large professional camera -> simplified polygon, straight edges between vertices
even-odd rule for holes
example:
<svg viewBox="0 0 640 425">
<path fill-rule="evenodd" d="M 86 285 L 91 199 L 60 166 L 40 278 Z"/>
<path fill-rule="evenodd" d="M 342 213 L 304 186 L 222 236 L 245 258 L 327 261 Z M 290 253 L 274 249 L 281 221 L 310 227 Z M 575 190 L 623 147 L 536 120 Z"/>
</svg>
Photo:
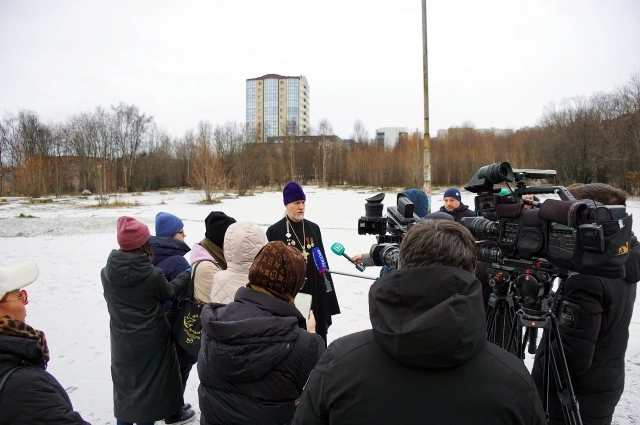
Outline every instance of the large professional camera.
<svg viewBox="0 0 640 425">
<path fill-rule="evenodd" d="M 465 187 L 469 191 L 476 193 L 475 204 L 477 217 L 463 218 L 463 222 L 478 242 L 478 260 L 492 264 L 487 270 L 489 281 L 497 292 L 506 291 L 513 285 L 523 305 L 536 310 L 547 310 L 549 300 L 544 297 L 550 293 L 553 278 L 563 278 L 575 272 L 611 278 L 624 278 L 624 263 L 627 259 L 632 220 L 623 205 L 607 206 L 591 200 L 576 201 L 567 189 L 561 186 L 526 187 L 525 179 L 553 179 L 557 173 L 553 170 L 512 169 L 508 161 L 481 167 Z M 517 188 L 508 196 L 500 196 L 493 184 L 516 182 Z M 556 194 L 560 199 L 547 199 L 544 203 L 521 199 L 524 194 Z M 525 204 L 531 205 L 531 209 L 524 208 Z"/>
<path fill-rule="evenodd" d="M 364 265 L 386 266 L 392 269 L 397 269 L 399 245 L 409 228 L 415 223 L 418 218 L 414 213 L 414 205 L 407 197 L 398 196 L 397 205 L 388 207 L 386 217 L 382 215 L 385 193 L 380 193 L 367 199 L 365 205 L 365 215 L 358 220 L 358 234 L 363 235 L 367 234 L 376 235 L 377 243 L 372 246 L 368 255 L 364 253 L 362 260 Z"/>
</svg>

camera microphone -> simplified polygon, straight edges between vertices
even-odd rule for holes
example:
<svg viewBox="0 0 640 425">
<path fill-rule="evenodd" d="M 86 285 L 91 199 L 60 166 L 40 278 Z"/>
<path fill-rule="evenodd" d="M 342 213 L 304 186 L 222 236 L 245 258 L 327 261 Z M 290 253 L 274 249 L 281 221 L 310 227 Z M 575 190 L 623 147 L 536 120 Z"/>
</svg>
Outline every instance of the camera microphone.
<svg viewBox="0 0 640 425">
<path fill-rule="evenodd" d="M 345 253 L 345 249 L 343 245 L 337 242 L 335 242 L 331 247 L 332 252 L 337 255 L 340 255 L 344 257 L 350 262 L 355 265 L 357 269 L 361 272 L 363 272 L 364 271 L 366 267 L 362 264 L 358 263 L 351 259 L 352 258 Z"/>
<path fill-rule="evenodd" d="M 318 272 L 323 278 L 325 286 L 326 292 L 331 292 L 333 289 L 330 282 L 327 278 L 326 274 L 327 270 L 327 264 L 325 259 L 321 251 L 318 247 L 314 247 L 311 251 L 316 268 Z"/>
</svg>

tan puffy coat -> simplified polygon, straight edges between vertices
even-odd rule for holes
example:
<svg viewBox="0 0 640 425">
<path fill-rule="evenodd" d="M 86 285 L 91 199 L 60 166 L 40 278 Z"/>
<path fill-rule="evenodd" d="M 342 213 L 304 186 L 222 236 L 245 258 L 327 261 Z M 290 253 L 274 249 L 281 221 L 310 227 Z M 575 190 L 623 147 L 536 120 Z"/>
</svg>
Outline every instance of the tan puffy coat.
<svg viewBox="0 0 640 425">
<path fill-rule="evenodd" d="M 224 241 L 224 256 L 227 263 L 227 269 L 218 272 L 214 275 L 211 289 L 210 300 L 216 303 L 227 304 L 233 301 L 236 291 L 248 283 L 248 273 L 255 257 L 262 247 L 268 242 L 266 236 L 265 231 L 257 224 L 248 220 L 242 220 L 231 225 L 226 231 Z"/>
</svg>

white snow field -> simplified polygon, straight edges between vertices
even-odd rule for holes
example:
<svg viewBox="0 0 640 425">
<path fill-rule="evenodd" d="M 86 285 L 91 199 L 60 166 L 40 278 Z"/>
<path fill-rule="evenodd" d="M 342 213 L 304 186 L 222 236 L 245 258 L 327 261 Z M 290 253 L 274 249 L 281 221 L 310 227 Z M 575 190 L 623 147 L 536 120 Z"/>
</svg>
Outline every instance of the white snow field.
<svg viewBox="0 0 640 425">
<path fill-rule="evenodd" d="M 110 367 L 109 318 L 103 296 L 100 273 L 111 249 L 116 248 L 116 221 L 120 215 L 130 215 L 146 223 L 154 234 L 154 218 L 157 212 L 165 211 L 179 216 L 185 223 L 186 241 L 190 246 L 204 238 L 204 219 L 212 210 L 220 210 L 237 219 L 252 219 L 265 229 L 284 215 L 281 191 L 267 191 L 244 197 L 226 196 L 220 204 L 201 205 L 202 192 L 188 190 L 174 191 L 118 195 L 118 201 L 131 204 L 125 207 L 98 208 L 95 197 L 65 197 L 46 203 L 30 203 L 28 198 L 0 198 L 0 267 L 8 267 L 29 259 L 36 260 L 40 268 L 40 278 L 28 288 L 29 296 L 27 323 L 46 333 L 51 355 L 48 369 L 61 383 L 68 392 L 74 406 L 86 420 L 94 424 L 114 424 Z M 359 252 L 367 252 L 376 239 L 372 236 L 358 236 L 357 231 L 358 218 L 364 214 L 365 198 L 374 195 L 377 190 L 306 187 L 307 203 L 306 218 L 317 223 L 321 228 L 330 269 L 355 274 L 361 274 L 347 260 L 329 252 L 332 242 L 341 242 L 349 255 Z M 329 331 L 329 341 L 370 327 L 367 296 L 372 281 L 334 274 L 335 287 L 343 314 L 333 317 L 333 324 Z M 636 424 L 640 407 L 640 308 L 636 307 L 626 359 L 626 376 L 625 391 L 614 415 L 614 424 Z M 198 375 L 194 364 L 185 395 L 185 402 L 191 403 L 199 416 L 197 392 Z M 635 199 L 628 202 L 628 211 L 640 220 L 640 201 Z M 432 199 L 433 211 L 442 205 L 442 191 L 435 191 Z M 385 207 L 395 204 L 397 190 L 387 193 Z M 473 194 L 463 191 L 463 202 L 473 208 Z M 376 277 L 379 268 L 368 268 L 363 274 Z M 531 366 L 531 357 L 525 362 Z"/>
</svg>

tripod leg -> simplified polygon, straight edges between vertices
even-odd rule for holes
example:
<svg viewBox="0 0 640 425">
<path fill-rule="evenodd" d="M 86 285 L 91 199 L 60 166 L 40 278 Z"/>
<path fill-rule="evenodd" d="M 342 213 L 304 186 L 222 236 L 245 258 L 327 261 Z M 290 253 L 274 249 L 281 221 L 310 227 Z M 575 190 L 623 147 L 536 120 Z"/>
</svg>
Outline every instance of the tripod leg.
<svg viewBox="0 0 640 425">
<path fill-rule="evenodd" d="M 552 354 L 551 345 L 550 330 L 545 330 L 543 334 L 543 338 L 545 342 L 544 354 L 544 358 L 542 363 L 543 371 L 543 386 L 542 397 L 543 409 L 547 416 L 547 422 L 549 419 L 549 389 L 549 373 L 550 371 L 549 366 L 552 362 L 551 356 Z"/>
<path fill-rule="evenodd" d="M 502 332 L 502 340 L 506 343 L 500 346 L 505 347 L 514 325 L 515 310 L 512 304 L 507 310 L 504 325 Z"/>
<path fill-rule="evenodd" d="M 487 311 L 487 322 L 486 320 L 487 328 L 487 340 L 490 342 L 495 343 L 495 319 L 497 310 L 495 306 L 489 305 Z"/>
<path fill-rule="evenodd" d="M 545 348 L 550 351 L 551 357 L 549 357 L 553 370 L 558 391 L 558 395 L 562 408 L 566 423 L 573 425 L 582 425 L 582 421 L 580 416 L 578 401 L 573 390 L 570 378 L 570 374 L 561 340 L 557 318 L 553 315 L 549 313 L 548 315 L 551 321 L 553 339 L 556 343 L 558 357 L 556 359 L 556 354 L 551 346 L 552 338 L 548 337 L 548 346 Z"/>
<path fill-rule="evenodd" d="M 516 352 L 518 352 L 518 344 L 516 340 L 518 337 L 519 332 L 521 332 L 521 324 L 520 319 L 522 315 L 522 311 L 518 311 L 514 316 L 513 323 L 507 345 L 506 350 L 510 352 L 514 342 L 516 347 Z"/>
</svg>

